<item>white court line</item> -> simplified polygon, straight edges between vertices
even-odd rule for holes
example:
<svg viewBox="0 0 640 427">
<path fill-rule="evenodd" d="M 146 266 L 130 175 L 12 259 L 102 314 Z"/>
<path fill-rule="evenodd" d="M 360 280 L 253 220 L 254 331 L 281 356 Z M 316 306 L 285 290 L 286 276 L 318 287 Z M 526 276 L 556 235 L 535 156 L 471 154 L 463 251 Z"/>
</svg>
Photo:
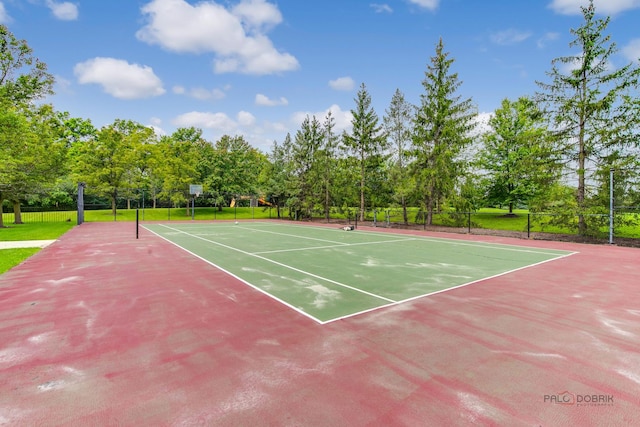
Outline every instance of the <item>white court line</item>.
<svg viewBox="0 0 640 427">
<path fill-rule="evenodd" d="M 183 247 L 143 225 L 144 228 L 160 238 L 177 247 L 195 257 L 218 269 L 223 272 L 267 296 L 279 302 L 310 319 L 320 324 L 324 324 L 324 322 L 316 318 L 310 314 L 298 308 L 258 287 L 236 275 L 218 265 L 207 259 Z"/>
<path fill-rule="evenodd" d="M 330 283 L 379 299 L 392 303 L 397 301 L 378 295 L 329 279 L 285 264 L 254 254 L 208 239 L 189 233 L 161 224 L 161 226 L 197 239 L 203 240 L 208 242 L 225 248 L 231 250 L 269 262 L 280 266 Z"/>
<path fill-rule="evenodd" d="M 346 315 L 323 322 L 325 324 L 344 319 L 385 308 L 392 306 L 398 305 L 419 299 L 425 297 L 447 292 L 470 285 L 502 276 L 521 270 L 540 265 L 549 262 L 554 261 L 571 256 L 576 254 L 578 252 L 573 252 L 564 255 L 560 255 L 554 258 L 535 263 L 490 276 L 478 279 L 452 287 L 412 297 L 389 304 L 377 307 L 375 307 L 359 312 Z"/>
<path fill-rule="evenodd" d="M 250 228 L 239 226 L 237 228 L 253 231 L 278 235 L 298 238 L 310 240 L 320 241 L 324 242 L 331 243 L 338 245 L 349 245 L 346 243 L 329 240 L 304 236 L 295 235 L 291 234 L 275 232 L 272 231 L 262 230 L 254 228 Z"/>
<path fill-rule="evenodd" d="M 482 242 L 471 242 L 463 240 L 459 240 L 455 239 L 407 234 L 418 240 L 425 240 L 449 244 L 482 248 L 503 250 L 517 252 L 533 253 L 546 255 L 559 256 L 567 254 L 575 254 L 580 252 L 559 249 L 554 252 L 547 252 L 543 249 L 531 248 L 525 246 L 500 243 Z M 290 224 L 274 224 L 275 226 L 296 227 L 304 228 L 306 227 L 310 228 L 334 231 L 340 231 L 325 227 Z M 368 230 L 359 230 L 364 233 L 382 236 L 397 235 L 402 235 L 394 232 L 386 233 Z M 259 223 L 262 224 L 269 224 L 267 223 Z"/>
<path fill-rule="evenodd" d="M 333 245 L 313 247 L 287 249 L 267 251 L 255 252 L 252 254 L 267 254 L 287 252 L 292 252 L 309 250 L 322 249 L 339 248 L 357 246 L 361 246 L 390 243 L 393 243 L 417 240 L 414 238 L 407 238 L 405 239 L 401 239 L 381 241 L 367 242 L 351 243 L 347 243 L 339 245 Z"/>
</svg>

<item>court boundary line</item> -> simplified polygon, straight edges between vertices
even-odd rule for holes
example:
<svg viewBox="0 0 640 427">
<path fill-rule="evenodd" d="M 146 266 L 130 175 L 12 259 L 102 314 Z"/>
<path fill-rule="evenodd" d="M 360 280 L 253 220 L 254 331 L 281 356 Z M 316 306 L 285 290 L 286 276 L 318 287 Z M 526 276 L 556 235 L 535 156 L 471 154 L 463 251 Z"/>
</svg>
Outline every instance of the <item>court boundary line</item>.
<svg viewBox="0 0 640 427">
<path fill-rule="evenodd" d="M 525 252 L 545 255 L 560 256 L 567 254 L 576 254 L 580 251 L 570 251 L 562 249 L 546 249 L 547 250 L 557 252 L 546 252 L 544 248 L 539 248 L 521 245 L 505 243 L 498 243 L 479 241 L 472 241 L 460 239 L 431 236 L 426 236 L 415 234 L 400 234 L 393 231 L 388 233 L 371 230 L 367 230 L 357 229 L 363 233 L 383 236 L 394 235 L 403 235 L 410 236 L 416 240 L 425 240 L 451 244 L 481 248 L 492 248 L 502 250 L 510 250 L 516 252 Z M 257 224 L 262 225 L 304 228 L 311 228 L 319 230 L 328 230 L 334 232 L 342 232 L 340 228 L 336 229 L 328 227 L 313 225 L 290 224 L 281 222 L 253 221 L 252 224 Z M 244 228 L 255 231 L 263 231 L 248 228 Z M 223 227 L 227 225 L 217 225 L 215 226 Z"/>
<path fill-rule="evenodd" d="M 263 260 L 280 266 L 326 282 L 330 283 L 382 300 L 392 303 L 397 301 L 360 289 L 314 274 L 274 260 L 247 252 L 243 250 L 208 239 L 167 226 L 163 224 L 158 224 L 161 226 L 176 232 L 220 246 L 252 257 L 258 258 Z"/>
<path fill-rule="evenodd" d="M 478 283 L 487 280 L 489 280 L 539 265 L 555 261 L 575 255 L 578 252 L 573 252 L 567 254 L 521 267 L 504 272 L 478 279 L 452 287 L 412 297 L 384 306 L 376 307 L 363 311 L 343 316 L 326 321 L 325 324 L 340 320 L 345 319 L 392 306 L 399 305 L 423 298 L 450 291 Z"/>
<path fill-rule="evenodd" d="M 380 310 L 434 295 L 450 291 L 533 267 L 565 258 L 580 253 L 576 251 L 557 250 L 565 253 L 552 253 L 540 251 L 517 251 L 555 256 L 552 258 L 496 274 L 444 289 L 439 290 L 397 301 L 370 293 L 366 291 L 333 281 L 279 262 L 217 242 L 162 224 L 157 224 L 161 226 L 182 234 L 199 239 L 279 265 L 343 287 L 381 299 L 389 301 L 389 303 L 323 321 L 275 296 L 217 265 L 162 236 L 144 226 L 143 227 L 155 235 L 202 260 L 266 295 L 278 301 L 322 325 Z M 443 241 L 454 244 L 459 242 L 466 243 L 461 240 L 442 238 L 432 238 L 428 236 L 421 236 L 411 235 L 411 238 L 395 240 L 391 242 L 419 240 L 430 240 Z M 487 243 L 478 245 L 469 244 L 465 246 L 484 247 L 498 245 L 506 246 L 505 250 L 515 250 L 512 248 L 528 248 L 524 246 L 502 244 Z M 365 233 L 385 236 L 399 234 L 393 233 L 384 233 L 366 230 Z M 388 241 L 358 243 L 353 245 L 388 243 Z M 344 247 L 351 244 L 329 246 L 329 248 Z M 330 228 L 309 226 L 316 229 L 331 230 Z M 299 225 L 291 225 L 298 227 L 308 227 Z M 259 224 L 273 225 L 265 222 Z M 256 231 L 249 228 L 243 228 L 247 230 Z M 283 224 L 272 224 L 278 226 Z"/>
<path fill-rule="evenodd" d="M 388 243 L 395 243 L 409 241 L 414 241 L 417 239 L 411 238 L 407 238 L 405 239 L 401 239 L 382 241 L 367 242 L 351 243 L 346 243 L 338 245 L 328 246 L 310 247 L 306 248 L 284 249 L 280 250 L 266 251 L 255 252 L 252 254 L 265 254 L 278 253 L 300 251 L 319 249 L 343 248 L 347 248 L 355 246 L 359 246 L 374 245 Z"/>
<path fill-rule="evenodd" d="M 319 319 L 281 299 L 274 295 L 258 287 L 211 261 L 181 246 L 177 243 L 170 240 L 143 225 L 143 228 L 156 236 L 182 250 L 199 259 L 225 273 L 248 286 L 273 299 L 291 309 L 320 324 L 324 324 L 324 322 Z"/>
<path fill-rule="evenodd" d="M 510 250 L 520 252 L 528 252 L 546 255 L 554 255 L 559 256 L 567 254 L 576 254 L 580 252 L 576 251 L 571 251 L 560 249 L 548 249 L 548 250 L 561 252 L 563 253 L 549 252 L 544 252 L 544 249 L 538 250 L 538 248 L 520 245 L 504 243 L 498 243 L 478 241 L 470 241 L 459 239 L 441 237 L 425 236 L 414 234 L 408 234 L 416 239 L 420 239 L 459 245 L 483 248 L 493 248 L 503 250 Z M 330 230 L 338 232 L 340 230 L 333 230 L 332 228 L 313 225 L 286 224 L 278 223 L 269 224 L 268 222 L 260 221 L 254 223 L 262 224 L 266 224 L 278 226 L 289 226 L 302 228 L 307 227 L 317 229 Z M 392 231 L 390 233 L 386 233 L 373 230 L 367 230 L 357 229 L 368 234 L 372 234 L 386 236 L 390 234 L 401 235 Z"/>
<path fill-rule="evenodd" d="M 340 242 L 324 239 L 310 237 L 304 236 L 299 236 L 291 234 L 275 232 L 266 230 L 254 229 L 246 227 L 239 226 L 239 228 L 252 231 L 278 235 L 292 237 L 302 239 L 312 240 L 330 243 L 337 245 L 349 245 L 346 243 Z"/>
</svg>

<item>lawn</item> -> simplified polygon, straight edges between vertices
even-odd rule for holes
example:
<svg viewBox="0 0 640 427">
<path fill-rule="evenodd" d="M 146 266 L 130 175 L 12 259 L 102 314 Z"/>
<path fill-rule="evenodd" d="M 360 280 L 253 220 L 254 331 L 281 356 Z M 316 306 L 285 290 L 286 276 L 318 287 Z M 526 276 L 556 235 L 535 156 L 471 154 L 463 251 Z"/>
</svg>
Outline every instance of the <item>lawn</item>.
<svg viewBox="0 0 640 427">
<path fill-rule="evenodd" d="M 39 248 L 19 248 L 17 249 L 6 249 L 0 250 L 0 274 L 2 274 L 25 260 L 36 253 L 41 249 Z"/>
<path fill-rule="evenodd" d="M 55 240 L 73 227 L 75 223 L 66 222 L 54 222 L 15 224 L 6 224 L 4 228 L 0 228 L 0 241 L 48 240 Z M 0 250 L 0 274 L 4 273 L 39 251 L 41 248 L 20 248 L 18 249 L 4 249 Z"/>
</svg>

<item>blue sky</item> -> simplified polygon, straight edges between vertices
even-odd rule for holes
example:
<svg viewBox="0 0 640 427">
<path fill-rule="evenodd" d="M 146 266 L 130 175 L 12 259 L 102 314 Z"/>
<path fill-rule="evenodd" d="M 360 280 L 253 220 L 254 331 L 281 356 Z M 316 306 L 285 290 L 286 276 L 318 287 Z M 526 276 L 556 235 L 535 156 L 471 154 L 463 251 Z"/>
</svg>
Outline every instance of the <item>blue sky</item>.
<svg viewBox="0 0 640 427">
<path fill-rule="evenodd" d="M 577 52 L 569 48 L 570 30 L 583 23 L 579 8 L 587 0 L 303 0 L 206 0 L 202 1 L 170 0 L 0 0 L 0 20 L 19 38 L 25 39 L 56 78 L 55 95 L 45 100 L 76 117 L 89 118 L 99 128 L 119 118 L 154 126 L 159 133 L 171 134 L 178 127 L 195 126 L 203 129 L 205 138 L 214 141 L 224 134 L 244 136 L 251 144 L 267 152 L 274 140 L 281 142 L 289 131 L 293 137 L 305 115 L 316 115 L 321 122 L 330 109 L 340 130 L 349 128 L 355 95 L 361 83 L 366 85 L 377 113 L 382 118 L 396 89 L 400 89 L 410 103 L 419 103 L 424 73 L 440 37 L 454 61 L 453 69 L 463 83 L 458 94 L 472 99 L 483 117 L 499 106 L 501 100 L 535 93 L 537 80 L 546 81 L 552 58 Z M 620 49 L 611 66 L 618 66 L 640 59 L 640 0 L 596 0 L 596 10 L 613 18 L 608 31 Z"/>
</svg>

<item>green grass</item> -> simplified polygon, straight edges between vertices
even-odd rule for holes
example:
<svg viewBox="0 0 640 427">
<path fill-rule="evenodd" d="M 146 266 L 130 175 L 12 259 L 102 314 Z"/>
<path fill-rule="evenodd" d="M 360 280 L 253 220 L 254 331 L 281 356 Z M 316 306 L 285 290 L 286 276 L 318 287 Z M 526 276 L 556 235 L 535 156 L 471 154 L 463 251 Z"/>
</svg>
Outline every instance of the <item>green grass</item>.
<svg viewBox="0 0 640 427">
<path fill-rule="evenodd" d="M 36 253 L 41 249 L 39 248 L 19 248 L 17 249 L 8 249 L 0 250 L 0 274 L 4 273 L 25 260 Z"/>
<path fill-rule="evenodd" d="M 71 222 L 44 222 L 40 223 L 10 224 L 5 224 L 5 228 L 0 228 L 0 241 L 44 240 L 53 240 L 58 238 L 72 228 L 76 224 Z"/>
<path fill-rule="evenodd" d="M 29 223 L 21 224 L 5 224 L 5 228 L 0 228 L 0 241 L 48 240 L 53 240 L 58 238 L 72 228 L 74 224 L 70 222 L 59 222 Z M 6 249 L 0 250 L 0 275 L 22 262 L 40 250 L 40 248 L 18 248 L 14 249 Z"/>
</svg>

